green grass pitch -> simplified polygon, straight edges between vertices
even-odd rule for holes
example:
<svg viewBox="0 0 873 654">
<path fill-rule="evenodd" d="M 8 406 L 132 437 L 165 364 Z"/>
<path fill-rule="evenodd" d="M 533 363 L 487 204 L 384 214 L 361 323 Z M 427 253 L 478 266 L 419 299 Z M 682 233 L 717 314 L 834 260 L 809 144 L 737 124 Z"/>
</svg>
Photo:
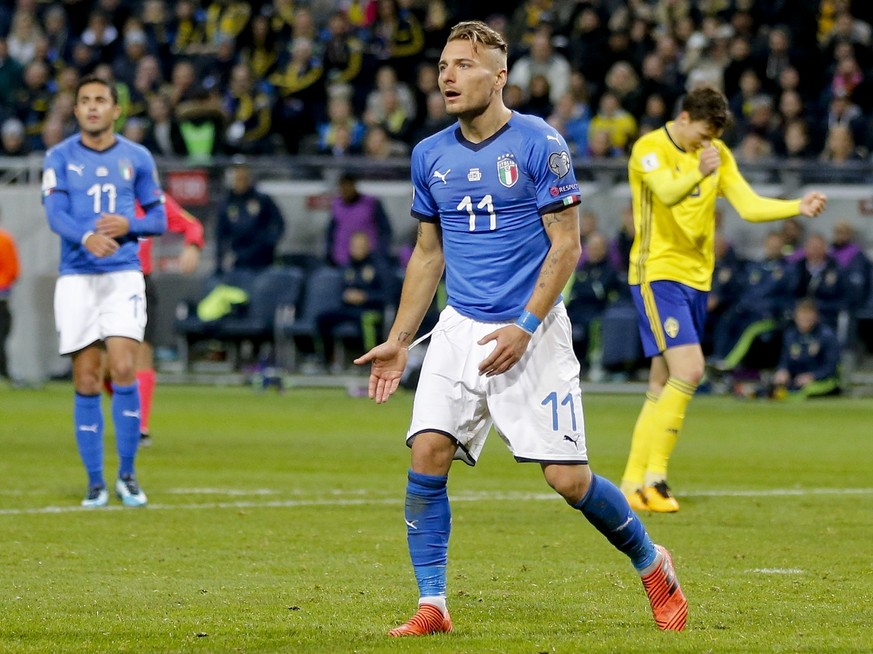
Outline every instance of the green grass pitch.
<svg viewBox="0 0 873 654">
<path fill-rule="evenodd" d="M 152 423 L 156 444 L 139 455 L 139 477 L 152 505 L 145 509 L 123 509 L 113 496 L 109 510 L 78 510 L 86 486 L 71 428 L 72 387 L 55 383 L 42 390 L 0 390 L 0 652 L 197 652 L 440 653 L 873 652 L 873 407 L 868 400 L 840 399 L 780 404 L 702 397 L 693 401 L 671 468 L 671 481 L 683 507 L 677 515 L 643 515 L 651 536 L 671 549 L 691 608 L 686 633 L 661 633 L 655 628 L 641 584 L 626 559 L 545 486 L 537 466 L 515 464 L 500 440 L 493 435 L 476 470 L 457 463 L 449 483 L 454 525 L 450 548 L 449 597 L 456 633 L 423 639 L 387 639 L 385 631 L 408 618 L 418 599 L 406 548 L 402 510 L 408 452 L 403 443 L 412 397 L 403 391 L 382 407 L 336 390 L 295 389 L 281 394 L 224 387 L 159 386 Z M 614 480 L 619 479 L 641 396 L 586 396 L 587 440 L 594 470 Z M 117 461 L 110 427 L 105 444 L 110 480 Z"/>
</svg>

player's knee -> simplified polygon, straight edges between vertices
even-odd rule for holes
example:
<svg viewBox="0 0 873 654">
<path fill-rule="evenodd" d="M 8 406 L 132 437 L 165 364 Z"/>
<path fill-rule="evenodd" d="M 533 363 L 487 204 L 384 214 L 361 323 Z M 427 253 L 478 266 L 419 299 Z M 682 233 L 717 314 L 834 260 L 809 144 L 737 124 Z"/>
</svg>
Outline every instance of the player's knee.
<svg viewBox="0 0 873 654">
<path fill-rule="evenodd" d="M 550 464 L 544 467 L 544 476 L 548 484 L 571 505 L 576 505 L 586 495 L 591 482 L 591 472 L 587 465 Z"/>
<path fill-rule="evenodd" d="M 411 467 L 416 472 L 424 474 L 442 475 L 447 473 L 451 465 L 457 446 L 455 442 L 444 434 L 435 432 L 424 432 L 416 436 L 412 444 L 412 458 Z"/>
</svg>

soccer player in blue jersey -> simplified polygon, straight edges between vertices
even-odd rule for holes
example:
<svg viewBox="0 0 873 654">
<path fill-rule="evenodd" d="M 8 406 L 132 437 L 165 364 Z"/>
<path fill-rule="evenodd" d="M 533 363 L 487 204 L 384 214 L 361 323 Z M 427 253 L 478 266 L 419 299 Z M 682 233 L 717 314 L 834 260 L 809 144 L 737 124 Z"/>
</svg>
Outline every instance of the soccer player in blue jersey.
<svg viewBox="0 0 873 654">
<path fill-rule="evenodd" d="M 103 419 L 101 397 L 103 375 L 101 353 L 105 349 L 114 390 L 111 409 L 120 464 L 114 490 L 125 506 L 146 506 L 147 498 L 137 481 L 134 464 L 140 437 L 140 401 L 136 382 L 135 357 L 146 323 L 144 284 L 138 256 L 138 237 L 164 233 L 167 223 L 163 194 L 159 184 L 154 160 L 146 149 L 112 132 L 120 111 L 116 89 L 97 77 L 85 77 L 77 87 L 74 111 L 81 131 L 47 151 L 42 180 L 43 201 L 50 226 L 61 238 L 60 275 L 56 283 L 54 305 L 61 355 L 71 355 L 74 387 L 74 425 L 79 452 L 89 478 L 88 490 L 82 506 L 103 507 L 109 502 L 103 471 Z M 137 200 L 146 214 L 141 219 L 133 219 Z"/>
<path fill-rule="evenodd" d="M 565 140 L 542 120 L 510 111 L 501 99 L 507 76 L 505 40 L 482 22 L 460 22 L 450 33 L 439 63 L 439 84 L 448 110 L 459 122 L 419 143 L 412 152 L 413 216 L 419 220 L 417 241 L 408 267 L 396 318 L 387 340 L 355 361 L 359 364 L 371 363 L 369 396 L 383 404 L 397 388 L 413 340 L 445 270 L 448 302 L 433 332 L 417 389 L 407 443 L 412 448 L 405 511 L 409 549 L 419 590 L 418 610 L 408 622 L 389 631 L 390 636 L 423 635 L 453 630 L 446 602 L 446 568 L 451 515 L 447 491 L 448 473 L 454 458 L 475 465 L 492 424 L 518 461 L 539 464 L 548 483 L 629 558 L 642 577 L 659 629 L 683 630 L 688 608 L 666 549 L 655 545 L 617 487 L 589 470 L 579 380 L 580 366 L 573 352 L 570 323 L 560 296 L 580 257 L 578 209 L 579 193 Z"/>
<path fill-rule="evenodd" d="M 802 198 L 787 200 L 760 197 L 743 178 L 729 149 L 719 138 L 728 120 L 728 105 L 723 93 L 710 88 L 699 88 L 685 96 L 678 117 L 660 129 L 646 134 L 635 143 L 628 164 L 628 176 L 632 192 L 635 236 L 630 255 L 629 280 L 640 320 L 640 333 L 645 355 L 652 358 L 646 399 L 634 428 L 630 451 L 621 486 L 634 509 L 671 514 L 680 508 L 667 483 L 668 462 L 684 422 L 685 411 L 704 373 L 704 357 L 700 344 L 714 268 L 715 211 L 717 198 L 723 195 L 746 221 L 760 222 L 784 219 L 798 215 L 813 217 L 825 210 L 826 196 L 811 190 Z"/>
</svg>

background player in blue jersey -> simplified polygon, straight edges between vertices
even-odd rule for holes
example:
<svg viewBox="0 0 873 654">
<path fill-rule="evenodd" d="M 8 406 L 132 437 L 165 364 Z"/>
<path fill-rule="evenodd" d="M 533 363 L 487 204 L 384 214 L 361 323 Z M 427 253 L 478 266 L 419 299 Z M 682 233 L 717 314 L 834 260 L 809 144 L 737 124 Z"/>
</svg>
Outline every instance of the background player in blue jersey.
<svg viewBox="0 0 873 654">
<path fill-rule="evenodd" d="M 381 404 L 396 390 L 407 360 L 408 349 L 431 302 L 445 268 L 448 302 L 435 329 L 420 375 L 407 442 L 412 451 L 407 487 L 405 516 L 409 549 L 420 594 L 418 611 L 408 622 L 388 632 L 390 636 L 421 635 L 452 631 L 446 603 L 446 567 L 451 518 L 446 479 L 454 457 L 474 465 L 493 424 L 518 461 L 539 463 L 547 482 L 630 559 L 641 575 L 660 629 L 682 630 L 688 610 L 667 550 L 653 543 L 617 486 L 589 471 L 585 441 L 578 362 L 573 354 L 570 323 L 559 295 L 580 259 L 578 188 L 564 139 L 541 119 L 512 112 L 505 105 L 501 95 L 506 82 L 506 45 L 501 36 L 483 23 L 474 21 L 458 24 L 450 34 L 439 64 L 439 84 L 449 113 L 458 118 L 458 123 L 418 143 L 412 155 L 413 214 L 419 221 L 417 242 L 407 269 L 399 310 L 387 340 L 355 361 L 372 364 L 368 394 Z"/>
<path fill-rule="evenodd" d="M 136 478 L 134 464 L 140 436 L 140 403 L 135 374 L 135 355 L 146 324 L 144 285 L 138 254 L 138 237 L 164 233 L 167 221 L 154 160 L 146 149 L 114 133 L 112 127 L 120 112 L 116 89 L 97 77 L 82 78 L 76 90 L 75 115 L 81 131 L 47 152 L 42 181 L 43 200 L 51 229 L 61 236 L 60 276 L 56 284 L 54 305 L 61 355 L 71 355 L 75 393 L 74 420 L 78 448 L 90 481 L 83 507 L 104 507 L 109 500 L 103 473 L 103 417 L 101 409 L 102 370 L 101 354 L 104 347 L 113 384 L 112 411 L 120 467 L 114 491 L 126 506 L 144 506 L 148 501 Z M 134 220 L 135 202 L 140 202 L 146 216 Z"/>
</svg>

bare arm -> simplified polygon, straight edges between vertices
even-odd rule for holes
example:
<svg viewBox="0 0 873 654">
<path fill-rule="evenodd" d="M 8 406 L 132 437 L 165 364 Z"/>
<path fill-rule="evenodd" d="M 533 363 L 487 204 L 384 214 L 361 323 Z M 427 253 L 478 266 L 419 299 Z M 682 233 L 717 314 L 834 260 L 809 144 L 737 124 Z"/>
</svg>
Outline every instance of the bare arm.
<svg viewBox="0 0 873 654">
<path fill-rule="evenodd" d="M 549 313 L 577 265 L 581 252 L 578 211 L 575 206 L 542 216 L 543 223 L 551 244 L 541 269 L 532 294 L 525 309 L 541 320 Z M 479 368 L 480 374 L 492 376 L 506 372 L 522 357 L 531 339 L 531 335 L 521 328 L 513 324 L 498 329 L 484 337 L 479 344 L 497 340 L 497 344 L 491 354 L 481 362 Z"/>
<path fill-rule="evenodd" d="M 409 347 L 433 299 L 444 269 L 444 261 L 440 227 L 436 224 L 420 222 L 416 244 L 407 268 L 396 318 L 386 341 L 355 360 L 358 365 L 372 363 L 369 381 L 369 397 L 379 403 L 385 402 L 396 390 L 407 361 Z"/>
</svg>

